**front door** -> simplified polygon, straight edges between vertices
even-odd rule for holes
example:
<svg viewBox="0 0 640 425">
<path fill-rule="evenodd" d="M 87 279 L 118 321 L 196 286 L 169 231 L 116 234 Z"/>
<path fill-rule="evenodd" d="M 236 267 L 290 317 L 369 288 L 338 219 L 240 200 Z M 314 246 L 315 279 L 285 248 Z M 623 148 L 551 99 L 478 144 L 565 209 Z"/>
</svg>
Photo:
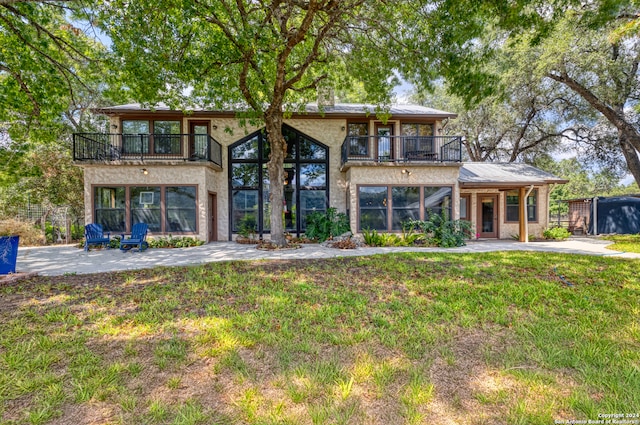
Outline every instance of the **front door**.
<svg viewBox="0 0 640 425">
<path fill-rule="evenodd" d="M 189 157 L 193 159 L 208 159 L 208 149 L 209 121 L 189 121 Z"/>
<path fill-rule="evenodd" d="M 376 124 L 377 146 L 378 144 L 377 152 L 377 156 L 379 161 L 387 161 L 393 159 L 393 127 L 394 126 L 390 125 Z"/>
<path fill-rule="evenodd" d="M 478 209 L 477 232 L 481 238 L 498 238 L 498 194 L 478 194 Z"/>
<path fill-rule="evenodd" d="M 216 215 L 217 207 L 217 198 L 215 193 L 208 193 L 208 209 L 209 213 L 208 224 L 208 242 L 217 241 L 217 213 Z"/>
</svg>

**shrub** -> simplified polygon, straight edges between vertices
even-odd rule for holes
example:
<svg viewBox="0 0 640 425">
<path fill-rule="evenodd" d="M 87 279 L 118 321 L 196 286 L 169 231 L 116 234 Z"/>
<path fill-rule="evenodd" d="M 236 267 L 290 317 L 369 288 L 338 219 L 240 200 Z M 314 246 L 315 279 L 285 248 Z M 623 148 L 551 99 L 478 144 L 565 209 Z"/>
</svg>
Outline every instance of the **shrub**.
<svg viewBox="0 0 640 425">
<path fill-rule="evenodd" d="M 31 223 L 13 219 L 8 219 L 6 220 L 0 220 L 0 236 L 6 236 L 19 235 L 20 237 L 19 243 L 23 246 L 43 245 L 43 239 L 41 230 L 37 228 Z"/>
<path fill-rule="evenodd" d="M 415 244 L 415 241 L 419 239 L 421 235 L 412 233 L 414 231 L 405 232 L 401 235 L 393 233 L 379 233 L 375 230 L 364 229 L 362 233 L 365 244 L 369 246 L 407 246 Z"/>
<path fill-rule="evenodd" d="M 424 221 L 418 220 L 411 220 L 405 223 L 408 229 L 419 229 L 424 234 L 424 238 L 427 244 L 434 246 L 445 247 L 457 247 L 466 245 L 465 239 L 468 239 L 471 232 L 471 222 L 460 220 L 448 220 L 444 211 L 440 214 L 431 214 L 428 219 Z"/>
<path fill-rule="evenodd" d="M 543 236 L 545 239 L 564 240 L 570 237 L 571 233 L 567 229 L 560 227 L 554 227 L 547 229 L 543 232 Z"/>
<path fill-rule="evenodd" d="M 316 239 L 321 242 L 333 237 L 338 236 L 350 230 L 350 228 L 347 216 L 343 213 L 337 213 L 336 208 L 328 208 L 326 212 L 314 212 L 306 216 L 307 224 L 305 234 L 306 237 L 310 239 Z"/>
<path fill-rule="evenodd" d="M 175 237 L 170 235 L 167 237 L 155 237 L 148 240 L 149 246 L 151 248 L 181 248 L 197 246 L 203 245 L 205 243 L 203 241 L 193 237 Z"/>
<path fill-rule="evenodd" d="M 252 239 L 250 240 L 256 239 L 257 226 L 257 222 L 255 214 L 246 214 L 239 220 L 238 225 L 238 234 L 246 239 Z"/>
</svg>

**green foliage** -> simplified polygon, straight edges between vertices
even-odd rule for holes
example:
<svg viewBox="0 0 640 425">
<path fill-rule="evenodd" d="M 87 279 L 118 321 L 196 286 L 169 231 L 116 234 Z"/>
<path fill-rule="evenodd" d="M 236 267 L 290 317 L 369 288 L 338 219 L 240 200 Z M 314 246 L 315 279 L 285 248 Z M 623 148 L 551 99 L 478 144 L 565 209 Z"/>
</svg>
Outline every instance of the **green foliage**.
<svg viewBox="0 0 640 425">
<path fill-rule="evenodd" d="M 612 241 L 615 243 L 606 247 L 608 249 L 625 252 L 631 252 L 640 253 L 640 234 L 633 234 L 629 235 L 612 235 L 602 236 L 603 239 Z"/>
<path fill-rule="evenodd" d="M 256 239 L 257 223 L 256 216 L 253 214 L 246 214 L 239 220 L 238 227 L 238 234 L 244 238 L 253 239 Z"/>
<path fill-rule="evenodd" d="M 393 246 L 408 246 L 413 244 L 417 238 L 412 237 L 414 236 L 420 236 L 416 234 L 412 234 L 410 238 L 406 239 L 404 235 L 399 235 L 392 233 L 379 233 L 375 230 L 364 229 L 362 232 L 365 243 L 369 246 L 379 246 L 377 247 L 386 246 L 390 247 Z"/>
<path fill-rule="evenodd" d="M 157 237 L 149 238 L 148 242 L 150 248 L 183 248 L 187 247 L 200 246 L 204 244 L 203 241 L 193 237 L 183 236 L 174 236 L 170 235 L 166 237 Z"/>
<path fill-rule="evenodd" d="M 426 243 L 433 246 L 446 247 L 457 247 L 466 245 L 465 239 L 468 239 L 472 228 L 470 222 L 459 220 L 450 220 L 446 215 L 445 210 L 440 214 L 431 214 L 427 220 L 423 221 L 417 220 L 411 220 L 406 223 L 412 228 L 419 229 L 424 235 Z"/>
<path fill-rule="evenodd" d="M 547 229 L 543 232 L 543 236 L 545 239 L 564 240 L 570 237 L 571 233 L 567 229 L 560 227 L 552 227 Z"/>
<path fill-rule="evenodd" d="M 71 423 L 77 417 L 97 416 L 106 408 L 117 412 L 118 422 L 128 424 L 285 424 L 314 423 L 363 423 L 379 414 L 382 402 L 389 417 L 404 423 L 429 423 L 428 408 L 438 394 L 438 383 L 452 377 L 469 378 L 465 365 L 489 365 L 496 378 L 490 386 L 477 386 L 442 405 L 441 414 L 459 417 L 486 417 L 499 424 L 552 424 L 554 418 L 596 419 L 598 412 L 621 412 L 640 403 L 640 379 L 637 369 L 639 328 L 637 318 L 640 284 L 637 278 L 639 260 L 553 253 L 517 252 L 468 253 L 416 252 L 298 262 L 265 261 L 258 264 L 240 261 L 77 276 L 35 276 L 26 281 L 0 286 L 0 297 L 8 305 L 23 303 L 9 314 L 0 315 L 0 405 L 5 423 Z M 170 393 L 156 400 L 141 385 Z M 362 403 L 365 391 L 380 403 Z M 193 391 L 193 375 L 199 379 L 198 386 L 208 391 Z M 45 303 L 24 303 L 32 299 L 50 301 Z M 212 407 L 212 394 L 219 401 Z"/>
<path fill-rule="evenodd" d="M 337 213 L 336 208 L 331 207 L 325 212 L 314 212 L 308 215 L 306 219 L 307 221 L 305 236 L 310 239 L 316 239 L 321 242 L 348 232 L 350 228 L 347 216 L 343 213 Z"/>
</svg>

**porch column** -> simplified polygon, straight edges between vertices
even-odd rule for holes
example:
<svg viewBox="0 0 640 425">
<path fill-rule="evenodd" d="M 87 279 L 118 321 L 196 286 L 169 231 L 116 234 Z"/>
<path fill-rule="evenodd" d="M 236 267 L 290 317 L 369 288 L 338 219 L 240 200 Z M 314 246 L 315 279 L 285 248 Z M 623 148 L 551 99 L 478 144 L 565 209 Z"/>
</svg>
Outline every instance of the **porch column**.
<svg viewBox="0 0 640 425">
<path fill-rule="evenodd" d="M 528 242 L 528 238 L 526 222 L 527 219 L 526 214 L 526 194 L 525 187 L 520 187 L 519 190 L 519 242 Z"/>
</svg>

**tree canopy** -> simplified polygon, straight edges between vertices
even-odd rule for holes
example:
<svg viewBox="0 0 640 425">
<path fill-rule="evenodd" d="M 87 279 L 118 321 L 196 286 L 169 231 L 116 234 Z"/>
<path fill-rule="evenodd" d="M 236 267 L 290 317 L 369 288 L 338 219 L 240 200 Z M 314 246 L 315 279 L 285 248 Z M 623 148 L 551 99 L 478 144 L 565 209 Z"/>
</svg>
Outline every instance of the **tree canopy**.
<svg viewBox="0 0 640 425">
<path fill-rule="evenodd" d="M 312 0 L 308 1 L 196 0 L 183 2 L 146 0 L 131 2 L 120 0 L 103 3 L 102 25 L 113 39 L 113 49 L 121 60 L 119 65 L 127 77 L 127 86 L 134 98 L 152 104 L 163 101 L 176 108 L 187 109 L 196 106 L 239 111 L 239 116 L 259 120 L 265 124 L 271 148 L 269 163 L 272 241 L 281 245 L 286 244 L 282 220 L 285 143 L 281 128 L 284 118 L 289 112 L 303 108 L 306 103 L 316 99 L 318 89 L 325 86 L 340 90 L 354 78 L 363 81 L 367 99 L 381 105 L 388 100 L 395 76 L 390 53 L 379 44 L 388 36 L 394 9 L 385 2 L 369 0 Z"/>
</svg>

